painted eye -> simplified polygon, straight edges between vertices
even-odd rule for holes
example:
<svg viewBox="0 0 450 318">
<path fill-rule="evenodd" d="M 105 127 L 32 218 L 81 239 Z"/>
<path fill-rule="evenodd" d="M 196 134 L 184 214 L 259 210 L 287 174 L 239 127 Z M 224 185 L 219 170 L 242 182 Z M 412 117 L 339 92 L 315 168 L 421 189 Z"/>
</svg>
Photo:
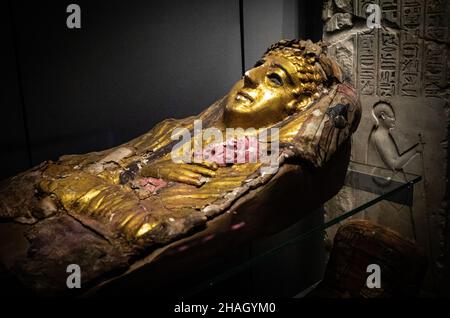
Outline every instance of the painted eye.
<svg viewBox="0 0 450 318">
<path fill-rule="evenodd" d="M 271 82 L 272 83 L 277 86 L 282 86 L 283 84 L 282 78 L 276 73 L 271 73 L 267 75 L 267 77 Z"/>
</svg>

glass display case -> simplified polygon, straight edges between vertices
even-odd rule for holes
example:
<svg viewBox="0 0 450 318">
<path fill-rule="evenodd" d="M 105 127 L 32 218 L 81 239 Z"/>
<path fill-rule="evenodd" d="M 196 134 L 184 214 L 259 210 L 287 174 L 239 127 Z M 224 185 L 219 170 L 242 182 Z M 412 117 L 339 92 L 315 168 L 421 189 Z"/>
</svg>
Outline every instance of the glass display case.
<svg viewBox="0 0 450 318">
<path fill-rule="evenodd" d="M 286 229 L 284 235 L 279 235 L 274 244 L 262 244 L 269 248 L 265 250 L 261 249 L 258 253 L 250 252 L 250 257 L 219 272 L 205 280 L 198 282 L 185 290 L 182 295 L 188 297 L 215 295 L 226 295 L 231 290 L 244 289 L 246 293 L 254 295 L 265 295 L 267 291 L 263 291 L 254 284 L 270 286 L 270 296 L 280 296 L 303 297 L 311 291 L 320 283 L 321 279 L 332 240 L 339 226 L 352 219 L 377 219 L 380 210 L 375 208 L 382 202 L 388 202 L 406 207 L 412 207 L 414 199 L 414 185 L 422 180 L 421 176 L 406 173 L 396 174 L 386 169 L 375 168 L 351 162 L 348 169 L 344 186 L 337 195 L 314 213 L 324 215 L 321 221 L 309 222 L 308 226 L 301 227 L 294 225 L 292 229 Z M 279 279 L 280 273 L 272 270 L 277 267 L 272 265 L 285 261 L 293 261 L 286 258 L 285 254 L 292 255 L 292 248 L 302 252 L 307 251 L 306 255 L 300 255 L 311 267 L 312 259 L 323 263 L 313 265 L 316 269 L 306 268 L 292 268 L 293 272 L 288 274 L 294 285 L 287 288 Z M 357 192 L 358 202 L 354 203 L 349 210 L 332 202 L 344 196 L 349 191 Z M 322 251 L 311 254 L 311 239 L 317 243 L 317 239 L 322 239 Z M 265 278 L 258 275 L 257 281 L 251 279 L 255 272 L 266 272 Z M 295 279 L 300 276 L 298 283 L 298 289 L 295 288 Z M 279 281 L 274 284 L 268 281 Z M 311 275 L 308 277 L 300 277 L 303 275 Z M 390 229 L 396 232 L 396 227 Z"/>
</svg>

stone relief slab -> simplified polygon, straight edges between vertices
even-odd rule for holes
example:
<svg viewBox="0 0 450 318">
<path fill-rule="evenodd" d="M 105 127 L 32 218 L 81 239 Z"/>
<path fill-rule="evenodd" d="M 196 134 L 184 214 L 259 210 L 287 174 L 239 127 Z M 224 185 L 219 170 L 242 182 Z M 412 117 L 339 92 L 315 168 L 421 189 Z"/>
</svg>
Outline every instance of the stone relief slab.
<svg viewBox="0 0 450 318">
<path fill-rule="evenodd" d="M 445 229 L 448 225 L 448 213 L 446 209 L 448 138 L 449 106 L 449 29 L 448 24 L 449 2 L 444 0 L 355 0 L 351 1 L 331 0 L 325 2 L 323 16 L 325 25 L 323 37 L 329 48 L 329 54 L 335 57 L 343 70 L 345 79 L 355 85 L 361 100 L 363 110 L 360 127 L 352 139 L 352 161 L 372 167 L 374 176 L 386 171 L 399 178 L 409 173 L 423 176 L 423 181 L 414 188 L 414 205 L 410 207 L 390 202 L 383 202 L 364 212 L 364 217 L 390 228 L 421 245 L 427 252 L 431 264 L 427 281 L 430 288 L 436 288 L 443 273 L 441 269 L 448 249 L 445 245 Z M 370 194 L 347 187 L 334 201 L 328 203 L 329 211 L 355 207 L 365 202 Z M 366 22 L 366 8 L 371 3 L 379 5 L 382 13 L 381 28 L 368 29 Z M 352 26 L 348 28 L 327 28 L 339 14 L 351 14 Z"/>
</svg>

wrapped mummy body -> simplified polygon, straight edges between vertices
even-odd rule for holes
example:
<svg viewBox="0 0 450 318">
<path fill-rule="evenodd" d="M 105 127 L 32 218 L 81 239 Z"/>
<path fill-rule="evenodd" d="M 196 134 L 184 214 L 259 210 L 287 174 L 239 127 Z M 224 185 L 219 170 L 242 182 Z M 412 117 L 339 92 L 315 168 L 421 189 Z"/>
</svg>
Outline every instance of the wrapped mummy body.
<svg viewBox="0 0 450 318">
<path fill-rule="evenodd" d="M 243 198 L 252 190 L 263 187 L 275 177 L 285 162 L 294 160 L 318 169 L 322 168 L 356 130 L 360 117 L 360 105 L 354 89 L 342 81 L 342 74 L 336 63 L 328 57 L 321 43 L 293 40 L 279 42 L 268 49 L 261 60 L 238 81 L 228 94 L 198 115 L 179 120 L 169 119 L 158 124 L 147 133 L 127 143 L 108 150 L 80 155 L 63 156 L 56 162 L 47 161 L 32 169 L 3 182 L 0 189 L 0 218 L 12 224 L 25 224 L 23 234 L 28 240 L 28 255 L 14 258 L 2 252 L 4 266 L 18 273 L 24 283 L 38 289 L 58 289 L 55 285 L 59 274 L 49 274 L 57 264 L 74 263 L 90 268 L 85 275 L 86 279 L 94 279 L 114 269 L 128 266 L 128 261 L 152 247 L 167 244 L 202 227 L 211 219 L 229 210 L 236 201 Z M 270 149 L 274 142 L 279 146 L 269 159 L 277 164 L 270 170 L 263 169 L 268 162 L 229 162 L 225 164 L 200 159 L 189 162 L 173 162 L 174 146 L 179 142 L 177 132 L 183 129 L 192 135 L 191 145 L 200 142 L 205 149 L 218 141 L 203 137 L 209 128 L 223 133 L 223 144 L 240 137 L 224 133 L 232 127 L 248 140 L 257 140 L 258 144 L 254 149 Z M 263 128 L 277 133 L 263 140 L 258 137 Z M 200 121 L 203 133 L 199 140 L 194 133 L 194 125 Z M 285 198 L 302 204 L 303 199 L 300 192 L 297 198 Z"/>
</svg>

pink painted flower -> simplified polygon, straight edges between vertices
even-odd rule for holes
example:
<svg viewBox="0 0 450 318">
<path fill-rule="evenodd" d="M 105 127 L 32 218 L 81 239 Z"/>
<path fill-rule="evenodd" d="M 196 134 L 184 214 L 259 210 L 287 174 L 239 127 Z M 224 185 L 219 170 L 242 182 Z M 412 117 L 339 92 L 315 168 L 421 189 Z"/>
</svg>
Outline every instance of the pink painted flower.
<svg viewBox="0 0 450 318">
<path fill-rule="evenodd" d="M 253 163 L 257 162 L 259 149 L 258 145 L 258 141 L 256 137 L 242 136 L 242 137 L 229 140 L 225 142 L 211 144 L 204 148 L 202 154 L 196 154 L 197 158 L 201 158 L 205 161 L 214 162 L 221 166 L 224 166 L 228 163 Z"/>
</svg>

